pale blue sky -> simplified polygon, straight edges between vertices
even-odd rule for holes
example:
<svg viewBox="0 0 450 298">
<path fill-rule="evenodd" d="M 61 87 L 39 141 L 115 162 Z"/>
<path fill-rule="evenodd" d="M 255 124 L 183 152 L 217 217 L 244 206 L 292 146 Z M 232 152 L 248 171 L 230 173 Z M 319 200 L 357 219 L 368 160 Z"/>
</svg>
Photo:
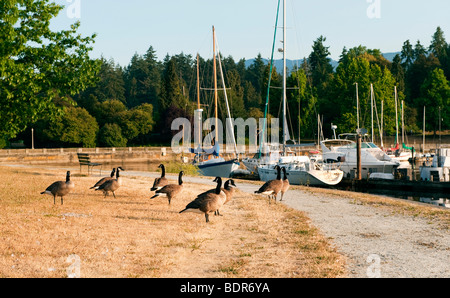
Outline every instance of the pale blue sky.
<svg viewBox="0 0 450 298">
<path fill-rule="evenodd" d="M 55 2 L 67 6 L 52 23 L 53 28 L 61 29 L 78 20 L 81 22 L 81 35 L 98 34 L 92 55 L 95 58 L 102 56 L 108 59 L 112 58 L 122 66 L 128 65 L 134 53 L 143 54 L 151 44 L 155 50 L 160 61 L 166 54 L 173 55 L 182 53 L 195 55 L 198 51 L 203 58 L 211 58 L 212 44 L 211 26 L 215 26 L 219 45 L 222 53 L 231 56 L 237 61 L 242 58 L 251 59 L 261 53 L 264 58 L 269 58 L 271 53 L 273 33 L 278 0 L 154 0 L 55 0 Z M 410 39 L 414 45 L 418 39 L 427 47 L 438 25 L 444 30 L 448 43 L 450 39 L 450 1 L 442 0 L 287 0 L 287 56 L 291 59 L 302 58 L 309 55 L 314 40 L 321 35 L 325 35 L 333 60 L 338 58 L 344 46 L 350 48 L 361 44 L 370 48 L 377 48 L 386 53 L 400 51 L 404 41 Z M 380 18 L 370 18 L 367 11 L 372 4 L 375 12 L 379 6 Z M 71 13 L 77 13 L 76 1 L 79 1 L 80 18 L 70 18 Z M 283 32 L 279 31 L 277 40 L 281 40 Z M 281 54 L 275 53 L 275 59 L 281 58 Z M 278 41 L 277 48 L 283 46 Z"/>
</svg>

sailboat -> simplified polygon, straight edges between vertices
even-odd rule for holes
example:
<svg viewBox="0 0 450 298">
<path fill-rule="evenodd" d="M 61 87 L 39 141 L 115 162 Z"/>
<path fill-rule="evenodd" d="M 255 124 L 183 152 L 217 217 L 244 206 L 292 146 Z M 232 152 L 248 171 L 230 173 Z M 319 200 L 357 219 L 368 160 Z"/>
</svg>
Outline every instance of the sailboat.
<svg viewBox="0 0 450 298">
<path fill-rule="evenodd" d="M 343 177 L 343 171 L 331 166 L 329 168 L 327 165 L 307 156 L 303 156 L 287 155 L 287 149 L 288 131 L 286 113 L 287 107 L 286 80 L 287 76 L 286 61 L 286 0 L 283 0 L 283 47 L 282 51 L 283 55 L 283 99 L 282 103 L 283 107 L 283 134 L 282 155 L 277 162 L 273 163 L 260 165 L 257 167 L 260 180 L 267 181 L 275 179 L 276 175 L 275 164 L 285 168 L 289 183 L 295 185 L 303 185 L 326 186 L 339 184 Z"/>
<path fill-rule="evenodd" d="M 398 105 L 397 101 L 398 101 L 397 89 L 395 85 L 394 89 L 395 93 L 395 100 L 396 122 L 396 146 L 393 148 L 388 148 L 385 153 L 391 158 L 399 162 L 404 166 L 409 166 L 409 159 L 412 158 L 412 148 L 406 146 L 404 142 L 404 115 L 403 100 L 401 106 L 401 111 L 402 133 L 402 149 L 399 144 L 398 129 L 398 114 L 397 109 Z M 408 150 L 410 151 L 405 151 L 404 149 Z"/>
<path fill-rule="evenodd" d="M 195 154 L 193 164 L 198 167 L 200 175 L 206 176 L 227 178 L 232 176 L 232 173 L 238 169 L 240 165 L 237 158 L 229 160 L 226 160 L 220 156 L 220 149 L 218 133 L 218 97 L 217 78 L 216 55 L 216 50 L 215 29 L 213 25 L 213 59 L 214 81 L 215 130 L 215 136 L 213 139 L 213 145 L 211 150 L 201 149 L 201 146 L 190 151 Z M 195 117 L 199 117 L 200 123 L 202 118 L 202 111 L 200 104 L 198 57 L 197 55 L 197 110 L 195 110 Z M 226 91 L 221 64 L 219 64 L 222 80 L 228 111 L 228 118 L 231 119 L 226 92 Z M 198 134 L 199 140 L 201 143 L 202 128 L 198 127 L 199 131 L 195 133 Z M 233 136 L 233 141 L 235 141 L 234 134 Z M 219 63 L 221 62 L 219 54 Z"/>
</svg>

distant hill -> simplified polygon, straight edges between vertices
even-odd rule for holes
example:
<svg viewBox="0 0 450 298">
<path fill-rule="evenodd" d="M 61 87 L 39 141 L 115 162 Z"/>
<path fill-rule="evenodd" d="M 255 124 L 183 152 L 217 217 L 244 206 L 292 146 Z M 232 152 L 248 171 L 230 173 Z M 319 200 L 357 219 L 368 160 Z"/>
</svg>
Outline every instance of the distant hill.
<svg viewBox="0 0 450 298">
<path fill-rule="evenodd" d="M 286 61 L 288 71 L 291 72 L 294 67 L 295 66 L 299 66 L 303 63 L 303 59 L 292 60 L 288 59 Z M 396 55 L 401 53 L 399 52 L 394 52 L 390 53 L 384 53 L 382 54 L 384 58 L 391 62 L 392 62 L 395 56 Z M 281 72 L 283 65 L 283 59 L 279 59 L 274 61 L 274 65 L 279 73 L 280 72 Z M 250 59 L 245 61 L 245 65 L 247 68 L 251 65 L 253 64 L 255 59 Z M 335 70 L 338 65 L 340 65 L 338 61 L 331 59 L 331 64 Z M 264 59 L 263 57 L 263 60 L 266 65 L 269 63 L 269 59 Z"/>
<path fill-rule="evenodd" d="M 391 62 L 392 62 L 394 58 L 398 53 L 400 56 L 401 52 L 393 52 L 391 53 L 384 53 L 382 54 L 384 58 Z"/>
</svg>

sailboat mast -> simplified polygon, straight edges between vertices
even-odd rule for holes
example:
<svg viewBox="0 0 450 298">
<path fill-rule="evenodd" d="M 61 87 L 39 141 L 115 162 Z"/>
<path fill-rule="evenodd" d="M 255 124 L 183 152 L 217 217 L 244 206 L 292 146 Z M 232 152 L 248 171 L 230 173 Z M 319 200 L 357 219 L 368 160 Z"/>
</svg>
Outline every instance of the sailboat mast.
<svg viewBox="0 0 450 298">
<path fill-rule="evenodd" d="M 358 84 L 357 82 L 355 83 L 356 87 L 356 91 L 357 107 L 357 129 L 361 128 L 360 127 L 359 120 L 359 97 Z"/>
<path fill-rule="evenodd" d="M 380 138 L 381 148 L 384 148 L 383 139 L 383 133 L 384 129 L 383 127 L 384 121 L 383 116 L 384 118 L 383 112 L 384 114 L 384 100 L 382 100 L 381 103 L 381 121 L 380 134 Z"/>
<path fill-rule="evenodd" d="M 198 147 L 201 147 L 202 139 L 202 125 L 201 127 L 202 119 L 202 111 L 200 101 L 200 85 L 199 66 L 199 54 L 197 54 L 197 109 L 195 112 L 195 117 L 196 117 L 199 124 L 197 129 Z"/>
<path fill-rule="evenodd" d="M 398 102 L 397 88 L 398 87 L 394 86 L 395 96 L 395 110 L 396 126 L 396 141 L 397 145 L 399 142 L 398 131 L 399 133 L 398 122 L 398 105 L 397 100 Z"/>
<path fill-rule="evenodd" d="M 371 134 L 371 138 L 372 144 L 374 141 L 374 122 L 373 107 L 374 109 L 373 104 L 374 106 L 373 101 L 373 84 L 371 84 L 371 128 L 372 132 Z"/>
<path fill-rule="evenodd" d="M 284 0 L 283 5 L 283 154 L 286 155 L 286 142 L 287 129 L 286 108 L 286 0 Z"/>
<path fill-rule="evenodd" d="M 401 113 L 402 129 L 402 143 L 403 145 L 405 141 L 404 140 L 404 134 L 405 136 L 404 129 L 404 108 L 403 99 L 401 102 Z"/>
<path fill-rule="evenodd" d="M 423 143 L 422 154 L 425 154 L 425 128 L 426 130 L 425 123 L 426 112 L 426 108 L 424 105 L 423 114 Z"/>
<path fill-rule="evenodd" d="M 199 74 L 199 55 L 197 52 L 197 108 L 199 111 L 200 107 L 200 91 Z"/>
<path fill-rule="evenodd" d="M 215 30 L 214 26 L 212 27 L 213 33 L 213 64 L 214 74 L 213 72 L 214 80 L 214 91 L 215 111 L 215 142 L 218 142 L 218 101 L 217 82 L 217 78 L 216 59 L 216 51 L 215 34 Z"/>
</svg>

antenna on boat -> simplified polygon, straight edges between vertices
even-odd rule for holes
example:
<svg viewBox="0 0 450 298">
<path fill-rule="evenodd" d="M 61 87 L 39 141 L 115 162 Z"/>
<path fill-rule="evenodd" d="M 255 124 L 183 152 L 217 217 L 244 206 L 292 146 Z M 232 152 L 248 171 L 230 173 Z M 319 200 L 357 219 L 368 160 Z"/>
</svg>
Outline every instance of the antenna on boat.
<svg viewBox="0 0 450 298">
<path fill-rule="evenodd" d="M 337 125 L 333 125 L 333 122 L 331 125 L 331 126 L 332 131 L 333 129 L 334 139 L 337 139 L 336 134 Z"/>
</svg>

